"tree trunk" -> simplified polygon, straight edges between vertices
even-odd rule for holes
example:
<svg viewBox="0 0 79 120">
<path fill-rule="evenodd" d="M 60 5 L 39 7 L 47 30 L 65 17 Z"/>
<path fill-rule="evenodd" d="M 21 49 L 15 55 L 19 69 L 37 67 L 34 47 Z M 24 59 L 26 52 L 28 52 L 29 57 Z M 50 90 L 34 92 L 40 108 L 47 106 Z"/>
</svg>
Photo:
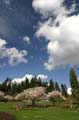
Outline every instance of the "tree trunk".
<svg viewBox="0 0 79 120">
<path fill-rule="evenodd" d="M 35 104 L 35 100 L 32 100 L 32 105 L 34 108 Z"/>
</svg>

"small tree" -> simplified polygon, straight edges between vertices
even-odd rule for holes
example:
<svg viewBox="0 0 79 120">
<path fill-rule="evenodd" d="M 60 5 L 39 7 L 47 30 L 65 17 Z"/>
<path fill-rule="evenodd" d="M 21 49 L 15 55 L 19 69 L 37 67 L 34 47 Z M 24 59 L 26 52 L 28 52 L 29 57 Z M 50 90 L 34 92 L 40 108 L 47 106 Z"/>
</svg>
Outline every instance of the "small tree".
<svg viewBox="0 0 79 120">
<path fill-rule="evenodd" d="M 24 92 L 22 92 L 18 94 L 14 97 L 15 102 L 16 101 L 20 101 L 25 100 L 25 96 Z"/>
<path fill-rule="evenodd" d="M 62 100 L 66 100 L 65 96 L 64 98 L 61 92 L 57 91 L 51 91 L 53 92 L 49 92 L 47 96 L 48 99 L 52 102 L 53 102 L 53 106 L 55 102 L 58 101 Z"/>
<path fill-rule="evenodd" d="M 13 101 L 13 96 L 7 95 L 5 97 L 4 95 L 4 100 L 9 102 Z"/>
</svg>

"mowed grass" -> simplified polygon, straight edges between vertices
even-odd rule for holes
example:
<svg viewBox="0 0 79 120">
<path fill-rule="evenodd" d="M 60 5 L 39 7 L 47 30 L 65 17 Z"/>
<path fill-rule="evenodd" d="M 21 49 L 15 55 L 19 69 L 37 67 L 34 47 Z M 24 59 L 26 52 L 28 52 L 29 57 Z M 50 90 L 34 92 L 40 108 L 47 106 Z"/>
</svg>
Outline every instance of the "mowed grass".
<svg viewBox="0 0 79 120">
<path fill-rule="evenodd" d="M 0 103 L 0 112 L 6 112 L 16 116 L 16 120 L 79 120 L 79 110 L 67 110 L 59 108 L 55 108 L 51 107 L 53 108 L 39 109 L 33 109 L 29 110 L 29 109 L 17 111 L 16 112 L 15 107 L 16 103 Z"/>
</svg>

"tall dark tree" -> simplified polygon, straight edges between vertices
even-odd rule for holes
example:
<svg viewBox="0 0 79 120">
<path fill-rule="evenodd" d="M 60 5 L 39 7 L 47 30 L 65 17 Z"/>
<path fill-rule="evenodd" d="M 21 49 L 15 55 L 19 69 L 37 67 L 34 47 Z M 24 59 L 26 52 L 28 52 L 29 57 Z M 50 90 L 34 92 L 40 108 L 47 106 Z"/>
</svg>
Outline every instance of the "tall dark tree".
<svg viewBox="0 0 79 120">
<path fill-rule="evenodd" d="M 13 83 L 15 84 L 12 84 L 12 95 L 17 94 L 15 93 L 19 93 L 18 88 L 20 89 L 20 87 L 18 87 L 17 83 Z"/>
<path fill-rule="evenodd" d="M 79 85 L 77 77 L 75 72 L 73 68 L 71 68 L 70 73 L 70 83 L 72 90 L 72 95 L 74 99 L 75 97 L 75 100 L 78 100 L 79 98 Z"/>
<path fill-rule="evenodd" d="M 67 97 L 68 96 L 67 93 L 67 88 L 65 84 L 61 84 L 61 91 L 63 96 Z"/>
<path fill-rule="evenodd" d="M 40 77 L 37 82 L 38 82 L 38 86 L 42 86 L 42 81 Z"/>
<path fill-rule="evenodd" d="M 52 91 L 56 88 L 54 88 L 54 83 L 52 79 L 51 79 L 48 84 L 47 88 L 46 92 L 47 90 L 47 93 Z"/>
<path fill-rule="evenodd" d="M 59 84 L 56 82 L 55 85 L 55 90 L 57 91 L 61 91 L 60 88 Z"/>
<path fill-rule="evenodd" d="M 8 78 L 2 83 L 2 91 L 6 93 L 7 94 L 9 90 L 10 89 L 11 89 L 10 83 L 11 85 L 11 80 L 12 79 Z"/>
<path fill-rule="evenodd" d="M 30 86 L 28 87 L 32 88 L 37 86 L 37 80 L 36 76 L 32 78 L 30 82 Z"/>
<path fill-rule="evenodd" d="M 29 80 L 26 78 L 25 83 L 24 89 L 28 89 L 30 86 Z"/>
</svg>

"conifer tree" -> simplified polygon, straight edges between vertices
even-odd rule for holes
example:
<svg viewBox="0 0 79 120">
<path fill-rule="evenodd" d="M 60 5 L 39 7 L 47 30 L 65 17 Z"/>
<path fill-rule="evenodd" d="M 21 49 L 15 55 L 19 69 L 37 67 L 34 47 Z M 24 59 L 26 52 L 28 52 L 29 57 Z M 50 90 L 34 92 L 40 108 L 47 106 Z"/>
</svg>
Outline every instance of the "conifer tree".
<svg viewBox="0 0 79 120">
<path fill-rule="evenodd" d="M 75 100 L 78 100 L 79 98 L 79 85 L 77 77 L 75 72 L 73 68 L 71 68 L 70 73 L 70 83 L 72 90 L 72 95 Z"/>
<path fill-rule="evenodd" d="M 63 96 L 67 97 L 68 96 L 67 93 L 67 88 L 65 84 L 61 84 L 61 91 Z"/>
<path fill-rule="evenodd" d="M 56 91 L 60 91 L 60 87 L 58 83 L 56 81 L 55 85 L 55 89 Z"/>
<path fill-rule="evenodd" d="M 54 89 L 54 83 L 52 79 L 51 79 L 48 84 L 47 89 L 47 91 L 46 89 L 47 93 L 53 91 Z"/>
</svg>

